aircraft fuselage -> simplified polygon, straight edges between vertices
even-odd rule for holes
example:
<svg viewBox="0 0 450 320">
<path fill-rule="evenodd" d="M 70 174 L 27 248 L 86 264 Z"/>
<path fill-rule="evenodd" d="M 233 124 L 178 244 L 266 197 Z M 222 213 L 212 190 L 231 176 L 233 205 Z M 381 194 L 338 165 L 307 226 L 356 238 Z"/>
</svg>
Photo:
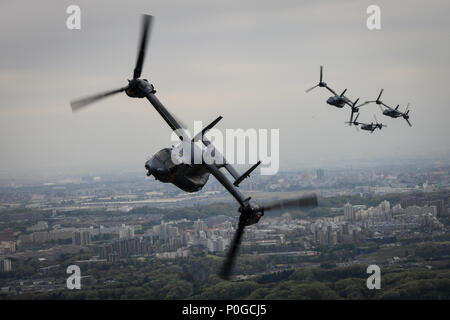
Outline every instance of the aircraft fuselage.
<svg viewBox="0 0 450 320">
<path fill-rule="evenodd" d="M 395 110 L 384 110 L 383 113 L 383 115 L 388 116 L 392 118 L 397 118 L 402 116 L 402 114 Z"/>
<path fill-rule="evenodd" d="M 171 158 L 171 154 L 172 148 L 166 148 L 161 150 L 145 163 L 145 167 L 147 170 L 147 176 L 153 175 L 155 179 L 165 183 L 171 183 L 186 192 L 195 192 L 200 191 L 207 182 L 209 178 L 210 172 L 201 164 L 194 164 L 190 165 L 185 163 L 177 164 L 174 163 Z"/>
<path fill-rule="evenodd" d="M 343 97 L 337 96 L 331 96 L 333 97 L 329 97 L 326 102 L 327 102 L 327 104 L 334 106 L 338 108 L 342 108 L 345 106 L 346 102 L 346 101 Z"/>
</svg>

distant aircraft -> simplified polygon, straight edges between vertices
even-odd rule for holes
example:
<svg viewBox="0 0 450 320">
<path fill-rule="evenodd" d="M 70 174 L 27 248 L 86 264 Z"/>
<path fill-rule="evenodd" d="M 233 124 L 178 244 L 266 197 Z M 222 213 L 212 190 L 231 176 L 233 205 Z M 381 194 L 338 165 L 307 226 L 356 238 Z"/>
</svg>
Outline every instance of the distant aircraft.
<svg viewBox="0 0 450 320">
<path fill-rule="evenodd" d="M 345 96 L 347 89 L 346 89 L 339 95 L 324 82 L 323 81 L 323 66 L 320 66 L 320 76 L 319 83 L 316 85 L 306 90 L 307 93 L 317 87 L 323 87 L 329 90 L 334 96 L 328 98 L 326 102 L 329 104 L 334 106 L 338 108 L 343 108 L 348 102 L 351 106 L 352 102 L 346 97 Z"/>
<path fill-rule="evenodd" d="M 359 118 L 359 112 L 353 122 L 346 122 L 344 123 L 349 123 L 355 125 L 357 129 L 359 125 L 362 130 L 370 131 L 372 134 L 374 130 L 378 128 L 380 130 L 383 128 L 381 127 L 386 127 L 388 126 L 381 124 L 383 123 L 378 123 L 378 122 L 375 116 L 374 115 L 376 123 L 369 123 L 371 124 L 365 123 L 357 122 L 358 116 Z"/>
<path fill-rule="evenodd" d="M 345 96 L 347 89 L 346 89 L 340 94 L 338 94 L 332 89 L 326 84 L 328 83 L 323 82 L 323 66 L 320 66 L 320 78 L 318 84 L 306 90 L 306 92 L 310 92 L 312 90 L 317 87 L 323 87 L 329 90 L 333 95 L 327 99 L 326 103 L 330 105 L 334 106 L 338 108 L 343 108 L 347 104 L 351 109 L 350 123 L 352 121 L 354 113 L 359 112 L 359 108 L 366 103 L 356 106 L 356 105 L 359 100 L 359 98 L 353 103 L 349 98 Z"/>
<path fill-rule="evenodd" d="M 413 126 L 412 125 L 409 120 L 409 108 L 410 104 L 408 103 L 407 107 L 404 113 L 398 110 L 399 106 L 398 104 L 395 108 L 393 108 L 387 105 L 380 100 L 380 98 L 384 90 L 382 88 L 376 100 L 363 102 L 365 103 L 361 104 L 364 105 L 371 103 L 375 103 L 380 106 L 381 111 L 382 111 L 383 115 L 388 116 L 392 118 L 396 118 L 403 117 L 411 128 Z M 383 110 L 384 106 L 385 110 Z"/>
</svg>

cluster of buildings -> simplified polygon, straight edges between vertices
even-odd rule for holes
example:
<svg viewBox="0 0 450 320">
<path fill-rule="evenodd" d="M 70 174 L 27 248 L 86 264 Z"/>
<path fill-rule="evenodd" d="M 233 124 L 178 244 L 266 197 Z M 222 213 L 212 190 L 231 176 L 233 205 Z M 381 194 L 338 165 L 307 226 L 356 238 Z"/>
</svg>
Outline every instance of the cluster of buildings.
<svg viewBox="0 0 450 320">
<path fill-rule="evenodd" d="M 132 238 L 127 238 L 117 239 L 106 244 L 99 246 L 98 249 L 99 258 L 105 260 L 109 262 L 114 262 L 118 261 L 122 258 L 127 258 L 133 255 L 149 255 L 153 253 L 153 246 L 151 238 L 147 237 L 134 237 Z"/>
<path fill-rule="evenodd" d="M 63 240 L 71 240 L 73 245 L 85 246 L 91 244 L 93 237 L 104 235 L 115 235 L 120 238 L 124 238 L 133 237 L 135 228 L 140 230 L 141 226 L 136 226 L 132 227 L 122 224 L 122 226 L 108 227 L 100 226 L 99 228 L 95 228 L 92 226 L 88 228 L 77 228 L 73 227 L 61 228 L 60 225 L 55 225 L 52 230 L 46 230 L 49 228 L 47 222 L 41 221 L 26 230 L 30 231 L 35 231 L 28 234 L 23 234 L 19 235 L 17 243 L 42 243 Z"/>
<path fill-rule="evenodd" d="M 136 236 L 133 227 L 122 225 L 119 234 L 119 238 L 107 242 L 99 246 L 98 249 L 100 259 L 105 259 L 109 262 L 114 262 L 122 258 L 126 258 L 135 255 L 149 255 L 156 254 L 162 257 L 167 253 L 171 257 L 177 257 L 176 253 L 181 256 L 187 256 L 189 253 L 179 250 L 187 245 L 187 239 L 184 233 L 180 233 L 177 227 L 163 221 L 160 225 L 155 226 L 142 235 Z"/>
<path fill-rule="evenodd" d="M 320 219 L 311 225 L 311 230 L 313 234 L 314 241 L 317 245 L 324 246 L 331 246 L 335 245 L 339 243 L 352 242 L 357 242 L 360 238 L 361 232 L 361 228 L 345 222 L 338 221 L 327 219 Z"/>
<path fill-rule="evenodd" d="M 307 249 L 319 246 L 332 246 L 341 243 L 357 243 L 368 238 L 380 241 L 406 238 L 422 233 L 440 233 L 445 232 L 445 227 L 439 220 L 439 212 L 444 212 L 443 209 L 439 210 L 437 204 L 443 206 L 441 201 L 426 202 L 421 206 L 414 204 L 403 208 L 401 203 L 391 207 L 390 201 L 382 201 L 378 206 L 368 208 L 364 205 L 352 205 L 348 203 L 340 210 L 344 214 L 331 217 L 321 217 L 314 219 L 292 219 L 288 212 L 281 217 L 266 218 L 256 225 L 247 228 L 243 244 L 266 245 L 278 245 L 286 243 L 285 234 L 295 234 L 300 243 Z"/>
<path fill-rule="evenodd" d="M 411 232 L 439 233 L 444 231 L 444 225 L 439 221 L 438 217 L 444 213 L 443 207 L 443 201 L 428 201 L 421 206 L 414 204 L 410 206 L 411 202 L 406 201 L 403 203 L 405 207 L 400 203 L 392 207 L 389 202 L 385 200 L 375 207 L 365 208 L 356 208 L 350 204 L 346 204 L 343 209 L 344 213 L 342 220 L 347 222 L 356 227 L 366 231 L 377 237 L 390 236 L 395 236 L 401 238 L 406 238 L 411 236 Z"/>
<path fill-rule="evenodd" d="M 344 219 L 371 231 L 383 234 L 399 234 L 414 230 L 418 230 L 428 232 L 443 230 L 444 226 L 438 219 L 438 206 L 427 204 L 423 206 L 414 205 L 403 208 L 401 204 L 397 204 L 391 208 L 389 201 L 383 201 L 376 207 L 372 207 L 362 210 L 354 210 L 350 204 L 344 205 Z"/>
<path fill-rule="evenodd" d="M 204 248 L 210 252 L 222 252 L 226 250 L 234 231 L 230 222 L 226 222 L 214 227 L 208 228 L 205 222 L 199 219 L 193 223 L 183 218 L 183 220 L 166 222 L 162 221 L 159 225 L 155 225 L 144 233 L 136 236 L 132 227 L 127 227 L 123 226 L 123 232 L 120 233 L 119 239 L 115 239 L 99 246 L 98 249 L 100 259 L 104 259 L 111 262 L 134 255 L 154 255 L 160 258 L 170 258 L 187 257 L 190 253 L 189 246 L 199 246 Z"/>
</svg>

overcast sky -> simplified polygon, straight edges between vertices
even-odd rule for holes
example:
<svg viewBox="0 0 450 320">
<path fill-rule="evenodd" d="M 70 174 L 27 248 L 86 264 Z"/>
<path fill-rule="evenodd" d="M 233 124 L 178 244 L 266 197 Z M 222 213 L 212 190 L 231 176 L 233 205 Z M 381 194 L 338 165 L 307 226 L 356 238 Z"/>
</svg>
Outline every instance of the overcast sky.
<svg viewBox="0 0 450 320">
<path fill-rule="evenodd" d="M 141 169 L 147 157 L 170 144 L 170 129 L 146 100 L 129 98 L 123 94 L 106 99 L 82 112 L 72 114 L 69 104 L 71 99 L 123 86 L 132 74 L 137 52 L 141 12 L 155 15 L 152 35 L 142 75 L 155 85 L 159 99 L 192 129 L 194 120 L 211 121 L 221 114 L 224 118 L 217 128 L 280 128 L 281 168 L 288 168 L 311 164 L 324 166 L 343 161 L 351 163 L 360 157 L 407 157 L 450 152 L 449 132 L 450 108 L 449 103 L 450 1 L 214 1 L 208 0 L 150 1 L 44 1 L 0 0 L 0 169 L 2 173 L 90 167 L 127 167 Z M 324 80 L 338 92 L 348 87 L 347 96 L 352 99 L 373 100 L 384 87 L 383 101 L 390 105 L 400 104 L 402 110 L 410 101 L 412 129 L 404 120 L 384 117 L 376 105 L 363 107 L 359 120 L 371 122 L 374 114 L 388 127 L 373 133 L 359 132 L 343 123 L 349 119 L 349 108 L 341 110 L 324 103 L 330 94 L 320 87 L 307 94 L 304 90 L 317 83 L 321 64 L 325 65 Z M 381 30 L 371 31 L 366 28 L 366 9 L 371 3 L 381 6 Z M 71 3 L 81 6 L 81 30 L 67 30 L 65 23 L 67 18 L 66 9 Z"/>
</svg>

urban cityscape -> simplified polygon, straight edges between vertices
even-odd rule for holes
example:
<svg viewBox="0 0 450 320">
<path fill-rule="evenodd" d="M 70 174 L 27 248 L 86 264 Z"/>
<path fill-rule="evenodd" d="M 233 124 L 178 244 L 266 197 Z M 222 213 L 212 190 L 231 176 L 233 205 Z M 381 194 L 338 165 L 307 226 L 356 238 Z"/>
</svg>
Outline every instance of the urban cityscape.
<svg viewBox="0 0 450 320">
<path fill-rule="evenodd" d="M 134 263 L 156 261 L 165 265 L 193 259 L 223 259 L 235 231 L 237 218 L 232 200 L 214 180 L 200 193 L 193 195 L 183 193 L 171 186 L 156 183 L 153 179 L 140 177 L 136 175 L 87 175 L 79 177 L 54 178 L 39 183 L 2 180 L 0 210 L 0 292 L 4 298 L 20 297 L 26 294 L 45 294 L 66 290 L 66 270 L 68 263 L 83 266 L 82 284 L 87 288 L 113 287 L 116 279 L 108 279 L 103 282 L 90 273 L 90 268 L 119 265 L 123 268 Z M 281 211 L 274 215 L 267 215 L 257 224 L 247 228 L 242 243 L 241 256 L 269 258 L 266 264 L 248 269 L 237 267 L 235 279 L 242 281 L 303 268 L 321 268 L 328 263 L 337 268 L 355 265 L 382 264 L 414 268 L 433 269 L 432 262 L 408 259 L 408 254 L 393 254 L 380 260 L 371 251 L 396 250 L 412 243 L 437 243 L 444 248 L 444 255 L 435 260 L 449 261 L 448 221 L 450 171 L 448 165 L 432 163 L 425 166 L 398 169 L 387 166 L 353 169 L 312 169 L 307 171 L 287 172 L 274 176 L 255 176 L 242 187 L 255 199 L 276 198 L 314 192 L 319 193 L 319 207 L 307 210 Z M 329 258 L 329 251 L 352 247 L 352 254 Z"/>
</svg>

